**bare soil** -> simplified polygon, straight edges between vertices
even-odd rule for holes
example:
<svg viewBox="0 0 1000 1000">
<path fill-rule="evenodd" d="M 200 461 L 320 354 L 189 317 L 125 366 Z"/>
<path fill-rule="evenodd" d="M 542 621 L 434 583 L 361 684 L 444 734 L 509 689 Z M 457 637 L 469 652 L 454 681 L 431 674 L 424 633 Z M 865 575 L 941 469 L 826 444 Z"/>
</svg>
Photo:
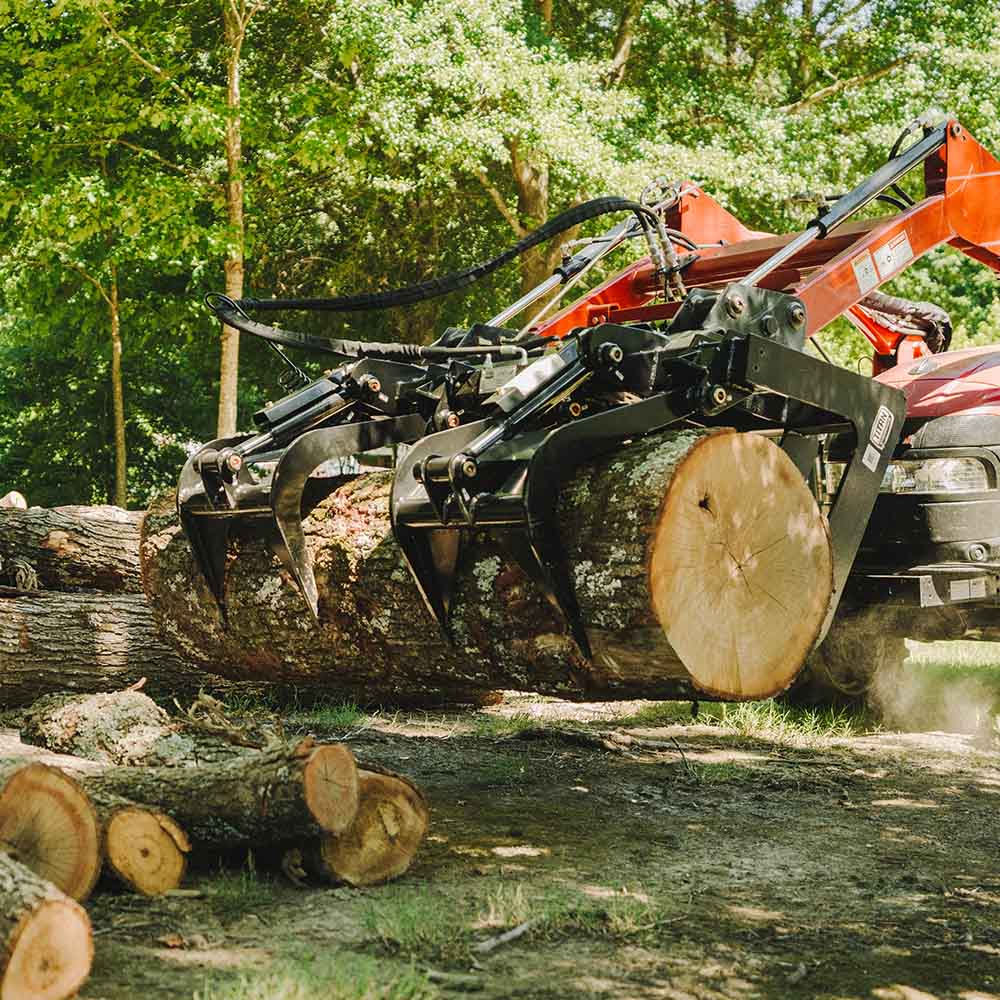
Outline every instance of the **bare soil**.
<svg viewBox="0 0 1000 1000">
<path fill-rule="evenodd" d="M 141 997 L 312 997 L 302 985 L 261 987 L 259 978 L 281 960 L 297 968 L 373 955 L 387 982 L 402 969 L 437 978 L 424 995 L 537 998 L 871 998 L 983 1000 L 1000 996 L 1000 869 L 997 840 L 1000 752 L 972 736 L 930 733 L 796 740 L 745 735 L 704 724 L 643 728 L 616 723 L 616 731 L 667 741 L 668 748 L 615 751 L 569 743 L 551 717 L 571 718 L 577 728 L 608 729 L 608 709 L 548 703 L 550 735 L 530 740 L 469 726 L 469 715 L 394 717 L 352 733 L 357 755 L 403 770 L 425 787 L 434 808 L 430 838 L 410 872 L 394 885 L 364 890 L 297 887 L 256 858 L 257 875 L 221 875 L 213 866 L 191 873 L 187 886 L 201 895 L 151 900 L 104 891 L 88 904 L 98 937 L 95 969 L 81 996 L 89 1000 Z M 475 952 L 475 943 L 532 918 L 528 933 L 485 954 Z M 403 996 L 377 984 L 356 995 Z M 406 919 L 426 929 L 425 941 L 406 930 Z"/>
</svg>

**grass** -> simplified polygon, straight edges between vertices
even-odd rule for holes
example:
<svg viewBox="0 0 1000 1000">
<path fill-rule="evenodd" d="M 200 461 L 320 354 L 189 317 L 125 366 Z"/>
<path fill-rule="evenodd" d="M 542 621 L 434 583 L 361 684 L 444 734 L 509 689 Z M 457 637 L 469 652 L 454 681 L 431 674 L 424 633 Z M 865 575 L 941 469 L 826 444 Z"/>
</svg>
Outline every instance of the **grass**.
<svg viewBox="0 0 1000 1000">
<path fill-rule="evenodd" d="M 533 774 L 528 771 L 531 762 L 526 756 L 502 753 L 495 753 L 469 773 L 469 787 L 488 788 L 512 788 L 526 786 L 537 780 Z"/>
<path fill-rule="evenodd" d="M 274 900 L 274 886 L 269 878 L 263 878 L 253 871 L 251 864 L 239 871 L 220 871 L 207 887 L 210 895 L 212 909 L 220 919 L 231 920 L 272 904 Z"/>
<path fill-rule="evenodd" d="M 367 714 L 352 701 L 336 703 L 320 703 L 296 714 L 296 720 L 305 723 L 312 725 L 319 729 L 338 730 L 356 727 L 367 719 Z"/>
<path fill-rule="evenodd" d="M 488 713 L 478 713 L 471 719 L 474 735 L 486 738 L 499 738 L 515 736 L 521 732 L 541 726 L 545 722 L 527 713 L 521 712 L 507 716 Z"/>
<path fill-rule="evenodd" d="M 762 737 L 772 741 L 800 743 L 830 737 L 850 737 L 878 731 L 878 722 L 868 712 L 839 708 L 802 708 L 789 706 L 773 700 L 737 703 L 700 703 L 698 717 L 692 721 L 689 702 L 667 702 L 650 704 L 621 722 L 631 727 L 656 727 L 695 722 L 719 727 L 743 737 Z"/>
<path fill-rule="evenodd" d="M 373 957 L 345 951 L 319 956 L 307 951 L 278 960 L 268 969 L 235 977 L 220 975 L 206 981 L 203 987 L 194 993 L 192 1000 L 434 1000 L 441 995 L 424 975 L 412 967 L 398 967 Z"/>
<path fill-rule="evenodd" d="M 531 926 L 524 937 L 553 939 L 573 936 L 608 939 L 621 942 L 646 940 L 673 919 L 661 903 L 641 892 L 611 891 L 597 895 L 557 888 L 534 892 L 523 884 L 502 884 L 492 887 L 478 904 L 468 898 L 458 903 L 453 897 L 409 888 L 398 890 L 394 897 L 371 904 L 364 916 L 365 929 L 380 952 L 413 961 L 447 964 L 467 963 L 475 956 L 475 943 L 531 921 Z"/>
</svg>

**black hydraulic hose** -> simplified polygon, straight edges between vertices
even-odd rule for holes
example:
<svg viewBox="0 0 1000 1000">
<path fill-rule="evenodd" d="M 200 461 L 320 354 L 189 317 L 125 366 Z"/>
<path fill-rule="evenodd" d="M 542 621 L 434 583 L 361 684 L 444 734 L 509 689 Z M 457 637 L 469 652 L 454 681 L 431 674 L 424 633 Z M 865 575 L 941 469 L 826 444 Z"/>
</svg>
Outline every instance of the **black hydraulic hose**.
<svg viewBox="0 0 1000 1000">
<path fill-rule="evenodd" d="M 351 359 L 370 358 L 398 361 L 444 361 L 466 357 L 523 358 L 527 351 L 520 345 L 494 345 L 478 347 L 449 347 L 354 341 L 325 338 L 266 325 L 249 318 L 239 303 L 219 293 L 210 293 L 206 298 L 206 303 L 222 322 L 242 332 L 259 337 L 273 344 L 308 349 Z"/>
<path fill-rule="evenodd" d="M 631 200 L 614 196 L 606 196 L 591 200 L 561 213 L 491 260 L 436 278 L 398 289 L 331 298 L 295 299 L 262 299 L 244 298 L 235 303 L 242 310 L 251 311 L 306 310 L 310 311 L 349 312 L 377 310 L 409 305 L 462 289 L 487 276 L 525 252 L 555 236 L 587 221 L 606 215 L 626 211 L 634 212 L 646 228 L 658 222 L 656 214 L 646 206 Z"/>
</svg>

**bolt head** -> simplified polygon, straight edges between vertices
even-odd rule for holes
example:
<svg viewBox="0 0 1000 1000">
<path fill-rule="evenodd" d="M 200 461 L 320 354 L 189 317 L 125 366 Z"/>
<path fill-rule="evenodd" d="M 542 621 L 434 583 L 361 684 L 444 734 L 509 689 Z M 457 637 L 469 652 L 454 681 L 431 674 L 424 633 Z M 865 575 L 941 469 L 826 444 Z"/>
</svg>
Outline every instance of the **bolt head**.
<svg viewBox="0 0 1000 1000">
<path fill-rule="evenodd" d="M 958 122 L 953 122 L 950 128 L 950 133 L 952 137 L 957 138 L 961 136 L 962 132 L 962 127 Z"/>
<path fill-rule="evenodd" d="M 968 550 L 968 555 L 971 561 L 985 561 L 988 556 L 988 552 L 985 546 L 979 543 L 977 543 L 970 546 Z"/>
<path fill-rule="evenodd" d="M 460 467 L 463 477 L 470 479 L 475 477 L 478 471 L 477 463 L 472 459 L 470 458 L 463 461 Z"/>
<path fill-rule="evenodd" d="M 712 389 L 711 396 L 712 401 L 715 405 L 719 406 L 723 405 L 729 401 L 729 394 L 726 388 L 722 386 L 716 386 Z"/>
<path fill-rule="evenodd" d="M 804 323 L 806 317 L 805 310 L 800 303 L 794 303 L 789 310 L 789 318 L 793 326 L 798 327 Z"/>
<path fill-rule="evenodd" d="M 225 459 L 225 464 L 228 469 L 233 472 L 238 472 L 242 467 L 243 463 L 243 459 L 239 454 L 231 453 Z"/>
<path fill-rule="evenodd" d="M 772 336 L 778 332 L 778 323 L 776 319 L 773 315 L 768 314 L 761 319 L 761 329 L 765 336 Z"/>
<path fill-rule="evenodd" d="M 453 412 L 448 412 L 448 413 L 445 419 L 446 426 L 449 428 L 454 428 L 459 426 L 461 422 L 461 419 L 459 415 Z"/>
<path fill-rule="evenodd" d="M 726 308 L 730 315 L 735 318 L 743 313 L 746 307 L 746 302 L 742 296 L 734 293 L 727 297 L 726 302 Z"/>
</svg>

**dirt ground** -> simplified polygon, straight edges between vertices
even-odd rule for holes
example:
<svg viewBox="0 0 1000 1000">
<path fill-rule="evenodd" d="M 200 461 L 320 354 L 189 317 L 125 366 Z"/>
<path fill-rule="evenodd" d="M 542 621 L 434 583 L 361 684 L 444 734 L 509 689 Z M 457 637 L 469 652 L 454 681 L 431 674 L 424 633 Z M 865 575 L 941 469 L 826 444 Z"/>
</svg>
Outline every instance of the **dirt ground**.
<svg viewBox="0 0 1000 1000">
<path fill-rule="evenodd" d="M 470 994 L 485 998 L 871 998 L 983 1000 L 1000 996 L 1000 873 L 997 820 L 1000 803 L 1000 751 L 981 734 L 881 732 L 843 736 L 672 720 L 688 707 L 570 706 L 521 696 L 485 712 L 377 717 L 343 728 L 312 720 L 316 735 L 346 737 L 359 756 L 402 770 L 423 784 L 434 808 L 430 837 L 410 872 L 393 885 L 368 889 L 298 888 L 255 858 L 255 869 L 204 867 L 187 877 L 192 896 L 151 900 L 103 891 L 88 903 L 97 935 L 94 971 L 81 996 L 87 1000 L 135 998 L 416 998 Z M 621 748 L 579 745 L 564 733 L 568 720 L 575 731 L 628 733 L 657 743 Z M 525 933 L 484 953 L 479 945 L 516 926 Z"/>
</svg>

